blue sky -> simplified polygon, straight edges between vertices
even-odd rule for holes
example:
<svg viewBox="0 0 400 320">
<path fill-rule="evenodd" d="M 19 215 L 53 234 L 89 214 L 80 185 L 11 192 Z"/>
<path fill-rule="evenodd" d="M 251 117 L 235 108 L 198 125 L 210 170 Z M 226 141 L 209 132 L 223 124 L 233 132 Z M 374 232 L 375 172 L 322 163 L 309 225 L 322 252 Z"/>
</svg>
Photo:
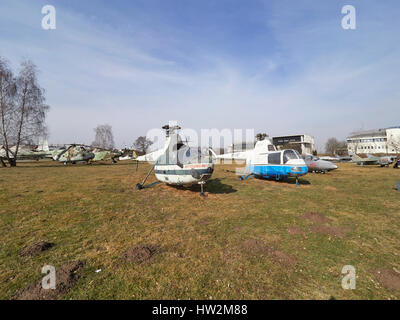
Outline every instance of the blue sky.
<svg viewBox="0 0 400 320">
<path fill-rule="evenodd" d="M 314 136 L 320 151 L 327 138 L 332 136 L 343 139 L 354 130 L 400 125 L 399 108 L 400 86 L 400 2 L 393 0 L 378 1 L 366 0 L 328 1 L 306 0 L 263 0 L 201 0 L 67 1 L 30 1 L 0 0 L 0 56 L 5 57 L 16 70 L 24 57 L 33 60 L 40 69 L 40 83 L 46 90 L 47 103 L 52 107 L 48 117 L 50 132 L 49 140 L 54 143 L 91 142 L 94 137 L 93 129 L 97 124 L 108 123 L 112 125 L 118 146 L 131 145 L 136 137 L 171 120 L 176 120 L 183 126 L 198 130 L 202 128 L 249 128 L 274 135 L 306 133 Z M 47 4 L 55 6 L 57 13 L 57 30 L 46 30 L 41 29 L 41 7 Z M 347 4 L 354 5 L 357 11 L 357 30 L 344 30 L 341 26 L 341 8 Z"/>
</svg>

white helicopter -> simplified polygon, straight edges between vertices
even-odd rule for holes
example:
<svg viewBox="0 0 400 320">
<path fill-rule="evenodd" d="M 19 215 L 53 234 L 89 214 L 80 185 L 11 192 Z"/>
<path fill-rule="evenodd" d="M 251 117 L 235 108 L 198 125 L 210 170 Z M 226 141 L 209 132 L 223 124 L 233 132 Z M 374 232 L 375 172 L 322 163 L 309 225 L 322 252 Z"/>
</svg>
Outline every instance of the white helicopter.
<svg viewBox="0 0 400 320">
<path fill-rule="evenodd" d="M 203 187 L 206 182 L 211 176 L 214 170 L 214 166 L 210 152 L 205 152 L 198 148 L 190 147 L 184 143 L 177 132 L 181 128 L 175 124 L 174 126 L 166 125 L 162 127 L 166 132 L 166 142 L 163 148 L 148 154 L 136 158 L 135 161 L 141 161 L 154 162 L 154 164 L 142 182 L 137 184 L 136 187 L 139 190 L 155 184 L 145 186 L 145 183 L 154 169 L 156 179 L 169 185 L 189 186 L 195 184 L 200 184 L 201 188 L 201 195 L 204 195 Z"/>
<path fill-rule="evenodd" d="M 282 180 L 291 177 L 296 177 L 296 185 L 298 185 L 298 178 L 303 175 L 307 174 L 308 170 L 305 162 L 301 157 L 296 150 L 277 150 L 270 140 L 268 138 L 256 142 L 254 149 L 245 151 L 219 155 L 213 154 L 218 159 L 241 160 L 246 160 L 246 165 L 245 172 L 238 179 L 243 180 L 253 177 L 274 178 L 277 180 Z"/>
</svg>

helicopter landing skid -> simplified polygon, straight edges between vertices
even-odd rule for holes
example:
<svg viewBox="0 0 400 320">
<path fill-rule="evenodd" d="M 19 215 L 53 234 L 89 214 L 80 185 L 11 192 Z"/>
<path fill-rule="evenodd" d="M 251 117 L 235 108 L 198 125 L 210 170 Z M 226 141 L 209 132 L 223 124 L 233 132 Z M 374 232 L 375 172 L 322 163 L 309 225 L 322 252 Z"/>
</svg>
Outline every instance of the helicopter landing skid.
<svg viewBox="0 0 400 320">
<path fill-rule="evenodd" d="M 136 189 L 139 190 L 149 187 L 153 185 L 155 185 L 155 183 L 153 183 L 149 185 L 145 186 L 145 184 L 149 176 L 154 169 L 156 165 L 156 162 L 149 171 L 146 176 L 142 182 L 143 183 L 139 183 L 136 185 Z M 158 182 L 159 184 L 159 181 Z"/>
<path fill-rule="evenodd" d="M 254 174 L 248 174 L 247 176 L 245 175 L 240 176 L 239 179 L 239 180 L 244 181 L 242 180 L 246 180 L 250 178 L 254 177 Z"/>
<path fill-rule="evenodd" d="M 141 185 L 143 184 L 139 183 L 136 185 L 136 189 L 139 190 L 147 188 L 149 188 L 158 184 L 163 183 L 160 181 L 156 181 L 156 182 L 146 185 Z"/>
</svg>

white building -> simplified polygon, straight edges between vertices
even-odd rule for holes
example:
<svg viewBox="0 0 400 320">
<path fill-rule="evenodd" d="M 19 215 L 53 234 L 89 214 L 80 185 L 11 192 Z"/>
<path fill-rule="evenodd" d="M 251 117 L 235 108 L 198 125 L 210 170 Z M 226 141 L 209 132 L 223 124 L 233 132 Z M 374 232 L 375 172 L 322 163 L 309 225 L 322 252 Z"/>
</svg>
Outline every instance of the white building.
<svg viewBox="0 0 400 320">
<path fill-rule="evenodd" d="M 387 154 L 393 154 L 400 153 L 400 127 L 393 127 L 384 129 L 371 130 L 354 133 L 347 138 L 347 146 L 349 153 L 354 152 L 352 153 Z"/>
<path fill-rule="evenodd" d="M 304 134 L 299 134 L 301 135 L 296 135 L 282 136 L 274 137 L 273 136 L 272 141 L 275 146 L 282 146 L 289 143 L 292 144 L 298 144 L 300 145 L 302 154 L 311 154 L 315 150 L 315 146 L 314 139 L 312 136 Z"/>
</svg>

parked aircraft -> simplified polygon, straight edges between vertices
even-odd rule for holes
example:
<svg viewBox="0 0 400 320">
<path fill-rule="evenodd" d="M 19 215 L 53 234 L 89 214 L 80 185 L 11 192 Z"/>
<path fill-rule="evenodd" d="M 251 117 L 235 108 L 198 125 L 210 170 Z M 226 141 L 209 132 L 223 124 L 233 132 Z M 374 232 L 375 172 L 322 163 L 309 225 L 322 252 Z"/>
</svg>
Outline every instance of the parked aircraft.
<svg viewBox="0 0 400 320">
<path fill-rule="evenodd" d="M 301 157 L 304 159 L 307 166 L 309 172 L 324 173 L 334 170 L 338 168 L 335 164 L 329 161 L 323 160 L 321 158 L 308 154 L 306 155 Z"/>
<path fill-rule="evenodd" d="M 283 150 L 277 151 L 275 147 L 268 138 L 257 142 L 254 149 L 241 152 L 219 155 L 214 155 L 219 159 L 223 159 L 246 160 L 246 166 L 244 174 L 239 179 L 243 180 L 252 177 L 275 178 L 273 179 L 280 180 L 290 177 L 296 177 L 296 185 L 298 185 L 298 178 L 306 174 L 308 170 L 306 163 L 300 156 L 296 150 Z"/>
<path fill-rule="evenodd" d="M 94 155 L 94 158 L 90 160 L 90 162 L 105 161 L 111 160 L 111 162 L 115 164 L 119 158 L 122 154 L 121 152 L 117 151 L 107 150 L 99 148 L 96 148 L 93 150 L 92 151 Z"/>
<path fill-rule="evenodd" d="M 339 156 L 335 154 L 335 156 L 334 157 L 330 156 L 322 156 L 318 158 L 321 160 L 335 162 L 347 162 L 352 160 L 352 157 L 350 156 Z"/>
<path fill-rule="evenodd" d="M 203 186 L 211 176 L 214 170 L 214 165 L 209 152 L 205 152 L 198 148 L 189 147 L 186 143 L 183 142 L 177 132 L 181 128 L 177 125 L 173 126 L 167 125 L 162 127 L 166 132 L 166 142 L 163 148 L 156 151 L 136 158 L 137 161 L 143 161 L 154 162 L 154 164 L 142 182 L 137 184 L 136 187 L 139 190 L 145 188 L 145 184 L 150 174 L 154 170 L 156 179 L 161 182 L 171 185 L 182 185 L 186 186 L 194 184 L 200 184 L 201 188 L 201 195 L 204 195 Z"/>
<path fill-rule="evenodd" d="M 382 166 L 388 166 L 393 163 L 396 157 L 392 156 L 375 156 L 368 154 L 367 155 L 368 159 L 373 160 L 374 160 L 378 161 L 378 164 Z"/>
<path fill-rule="evenodd" d="M 352 157 L 352 161 L 358 165 L 362 166 L 367 165 L 380 165 L 381 167 L 388 166 L 392 163 L 393 163 L 393 158 L 390 156 L 383 156 L 379 157 L 377 156 L 373 156 L 369 154 L 367 154 L 367 158 L 362 158 L 357 155 L 358 154 L 353 154 Z"/>
<path fill-rule="evenodd" d="M 322 160 L 326 161 L 335 162 L 333 161 L 337 161 L 339 160 L 335 157 L 331 156 L 320 156 L 319 158 Z"/>
<path fill-rule="evenodd" d="M 6 147 L 2 145 L 0 145 L 0 164 L 2 167 L 6 167 L 5 161 L 7 161 L 6 154 Z M 10 149 L 9 151 L 9 157 L 11 154 Z"/>
<path fill-rule="evenodd" d="M 352 161 L 352 157 L 350 155 L 346 156 L 341 156 L 335 155 L 339 162 L 347 162 Z"/>
<path fill-rule="evenodd" d="M 85 162 L 89 163 L 103 161 L 110 161 L 115 164 L 120 157 L 125 155 L 129 153 L 127 153 L 115 150 L 110 150 L 89 146 L 85 145 L 81 145 L 71 144 L 68 148 L 64 148 L 53 151 L 53 160 L 64 162 L 64 164 L 70 163 L 74 164 L 77 162 Z M 129 159 L 133 159 L 130 156 Z"/>
<path fill-rule="evenodd" d="M 47 158 L 51 158 L 51 153 L 48 148 L 47 141 L 40 141 L 38 146 L 34 147 L 25 145 L 20 145 L 18 149 L 17 160 L 37 160 Z M 8 154 L 11 159 L 15 158 L 16 148 L 15 145 L 8 148 Z M 0 145 L 0 157 L 2 160 L 6 160 L 6 153 L 5 146 Z"/>
<path fill-rule="evenodd" d="M 96 156 L 93 152 L 89 151 L 82 145 L 77 145 L 73 144 L 68 147 L 69 148 L 61 149 L 60 149 L 53 151 L 53 157 L 52 155 L 53 160 L 57 161 L 62 162 L 66 165 L 70 163 L 74 164 L 78 162 L 83 162 L 90 163 L 88 162 Z"/>
<path fill-rule="evenodd" d="M 380 157 L 374 156 L 367 154 L 367 158 L 362 158 L 356 154 L 352 154 L 352 162 L 353 162 L 360 166 L 369 165 L 380 165 L 381 167 L 388 166 L 392 163 L 393 163 L 393 158 L 390 156 L 384 156 Z"/>
<path fill-rule="evenodd" d="M 121 154 L 118 159 L 121 161 L 126 160 L 135 160 L 137 157 L 136 151 L 125 148 L 126 149 L 121 150 Z"/>
</svg>

